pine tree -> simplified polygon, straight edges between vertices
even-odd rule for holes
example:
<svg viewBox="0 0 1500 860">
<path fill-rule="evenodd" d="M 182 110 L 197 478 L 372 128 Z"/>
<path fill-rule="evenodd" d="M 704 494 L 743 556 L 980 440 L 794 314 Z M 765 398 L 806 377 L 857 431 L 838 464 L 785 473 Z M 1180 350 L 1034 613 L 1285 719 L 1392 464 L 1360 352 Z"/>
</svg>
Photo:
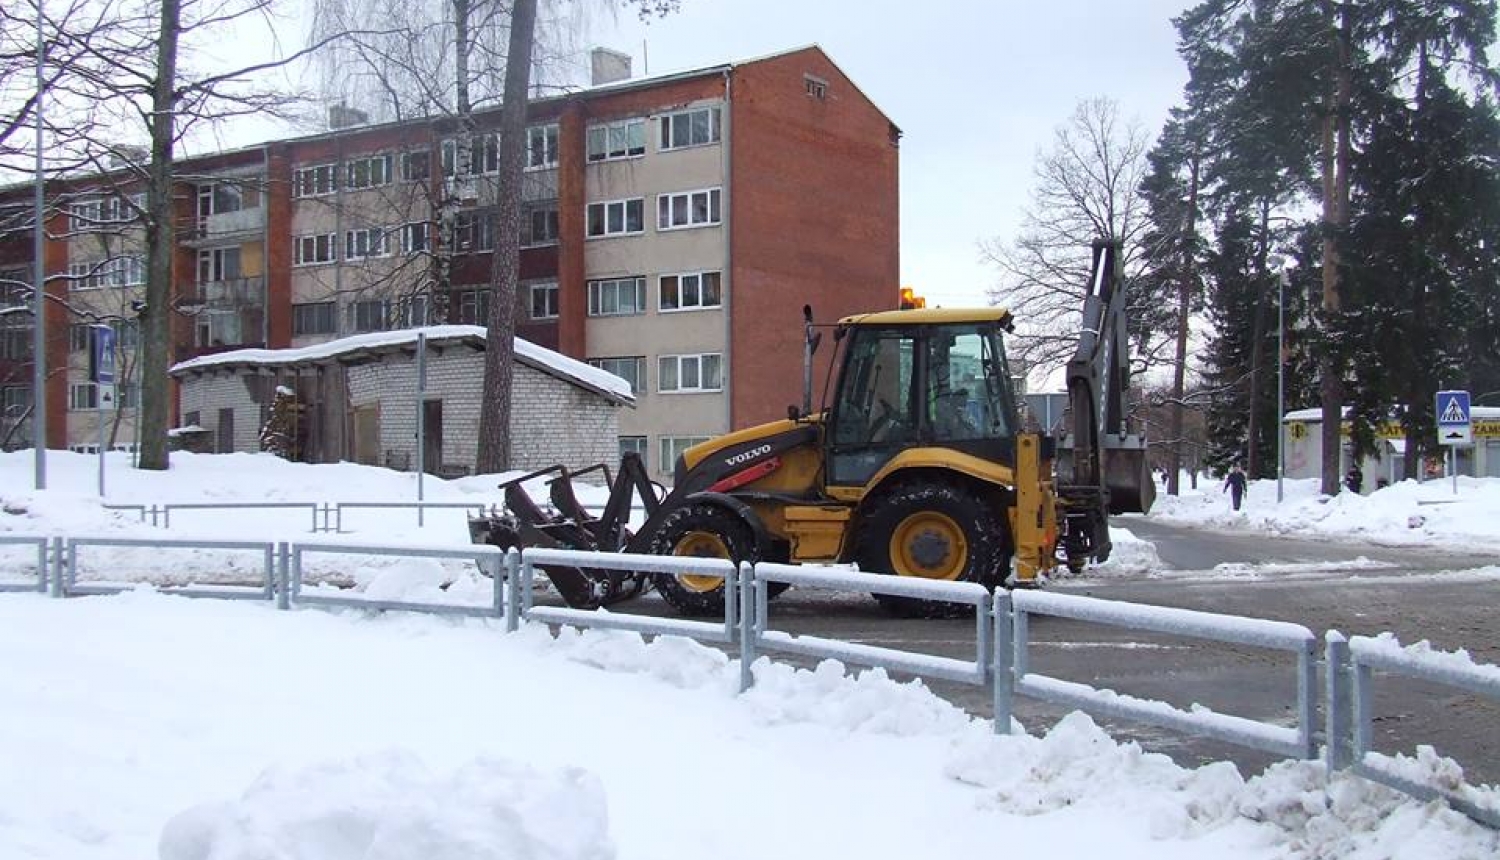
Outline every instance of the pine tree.
<svg viewBox="0 0 1500 860">
<path fill-rule="evenodd" d="M 268 418 L 260 433 L 260 449 L 287 460 L 297 460 L 300 454 L 297 443 L 297 429 L 298 407 L 295 394 L 291 389 L 284 386 L 277 386 Z"/>
</svg>

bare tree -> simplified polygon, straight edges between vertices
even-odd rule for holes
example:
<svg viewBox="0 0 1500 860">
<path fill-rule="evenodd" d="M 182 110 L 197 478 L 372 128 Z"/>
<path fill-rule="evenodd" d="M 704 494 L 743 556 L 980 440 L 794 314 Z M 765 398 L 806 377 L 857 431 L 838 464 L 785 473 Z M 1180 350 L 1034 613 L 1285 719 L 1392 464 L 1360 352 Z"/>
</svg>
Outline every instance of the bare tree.
<svg viewBox="0 0 1500 860">
<path fill-rule="evenodd" d="M 1141 239 L 1149 226 L 1139 188 L 1147 172 L 1148 136 L 1138 123 L 1122 121 L 1116 103 L 1103 97 L 1081 102 L 1068 123 L 1056 129 L 1052 151 L 1040 156 L 1035 170 L 1037 182 L 1017 237 L 1009 243 L 1000 237 L 981 243 L 982 255 L 1000 270 L 1000 283 L 988 293 L 991 301 L 1011 308 L 1017 320 L 1017 355 L 1033 373 L 1044 376 L 1067 361 L 1076 345 L 1083 301 L 1088 290 L 1092 240 L 1103 237 L 1123 242 L 1123 270 L 1129 278 L 1140 268 Z M 1140 368 L 1161 362 L 1172 342 L 1165 338 L 1153 344 L 1148 326 L 1136 329 L 1134 362 Z M 1149 297 L 1131 293 L 1131 319 L 1150 304 Z"/>
</svg>

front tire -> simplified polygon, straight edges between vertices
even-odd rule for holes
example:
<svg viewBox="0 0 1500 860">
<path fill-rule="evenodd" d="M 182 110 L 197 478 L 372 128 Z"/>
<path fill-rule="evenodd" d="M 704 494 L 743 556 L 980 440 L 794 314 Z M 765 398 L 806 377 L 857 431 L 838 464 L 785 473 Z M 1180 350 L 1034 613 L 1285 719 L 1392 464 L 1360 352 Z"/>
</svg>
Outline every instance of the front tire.
<svg viewBox="0 0 1500 860">
<path fill-rule="evenodd" d="M 730 559 L 736 563 L 759 560 L 758 548 L 751 527 L 742 519 L 719 505 L 700 502 L 686 505 L 668 515 L 652 537 L 649 546 L 651 554 Z M 656 574 L 655 587 L 669 605 L 685 616 L 706 616 L 723 615 L 726 583 L 722 577 L 715 575 L 681 574 Z"/>
<path fill-rule="evenodd" d="M 1003 584 L 1010 562 L 1010 540 L 1001 505 L 991 496 L 982 495 L 959 481 L 941 479 L 932 481 L 903 483 L 869 502 L 861 522 L 857 542 L 856 560 L 863 571 L 944 581 L 973 582 L 990 589 Z M 963 611 L 967 605 L 876 593 L 875 598 L 890 614 L 906 618 L 948 617 Z"/>
</svg>

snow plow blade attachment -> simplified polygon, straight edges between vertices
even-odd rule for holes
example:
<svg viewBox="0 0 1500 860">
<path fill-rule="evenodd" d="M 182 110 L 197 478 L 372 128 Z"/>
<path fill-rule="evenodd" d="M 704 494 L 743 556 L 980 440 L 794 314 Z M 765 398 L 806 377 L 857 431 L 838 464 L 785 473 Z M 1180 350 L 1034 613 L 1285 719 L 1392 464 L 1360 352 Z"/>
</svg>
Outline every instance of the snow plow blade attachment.
<svg viewBox="0 0 1500 860">
<path fill-rule="evenodd" d="M 599 464 L 574 472 L 558 464 L 500 483 L 506 513 L 502 515 L 469 518 L 470 541 L 508 548 L 538 547 L 611 552 L 619 552 L 631 535 L 626 527 L 633 492 L 640 486 L 649 512 L 657 503 L 637 457 L 634 464 L 622 463 L 620 475 L 612 481 L 607 465 Z M 625 571 L 551 565 L 537 568 L 545 574 L 569 607 L 593 610 L 640 595 L 650 580 L 648 575 Z M 611 493 L 602 515 L 596 518 L 578 501 L 572 482 L 574 477 L 601 470 Z M 552 511 L 541 508 L 526 491 L 524 483 L 555 474 L 548 482 Z"/>
</svg>

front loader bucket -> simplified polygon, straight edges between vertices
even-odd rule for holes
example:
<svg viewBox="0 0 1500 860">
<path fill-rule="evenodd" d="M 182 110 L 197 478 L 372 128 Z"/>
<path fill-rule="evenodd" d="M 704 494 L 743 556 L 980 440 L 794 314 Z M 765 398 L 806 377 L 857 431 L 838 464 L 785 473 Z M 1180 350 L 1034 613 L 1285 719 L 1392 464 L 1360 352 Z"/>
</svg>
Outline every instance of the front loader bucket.
<svg viewBox="0 0 1500 860">
<path fill-rule="evenodd" d="M 1104 445 L 1104 472 L 1105 484 L 1109 491 L 1109 508 L 1112 515 L 1127 513 L 1148 513 L 1155 499 L 1155 483 L 1150 471 L 1145 442 L 1136 436 L 1129 436 L 1122 439 L 1107 436 Z"/>
</svg>

